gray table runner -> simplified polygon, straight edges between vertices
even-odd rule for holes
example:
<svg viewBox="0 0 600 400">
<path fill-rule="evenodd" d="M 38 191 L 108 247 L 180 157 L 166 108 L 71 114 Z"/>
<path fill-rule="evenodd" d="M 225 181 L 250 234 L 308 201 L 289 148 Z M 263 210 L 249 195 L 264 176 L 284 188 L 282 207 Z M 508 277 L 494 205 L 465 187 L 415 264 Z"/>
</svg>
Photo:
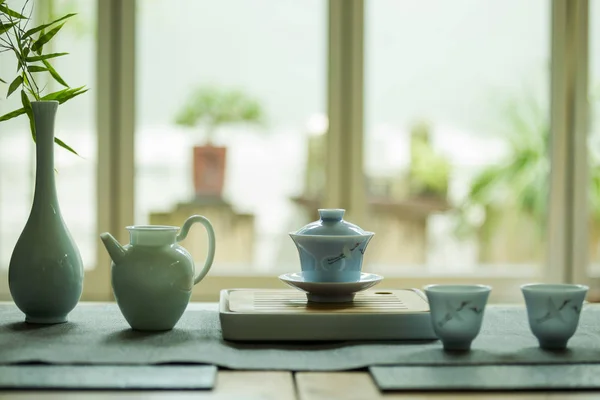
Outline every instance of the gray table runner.
<svg viewBox="0 0 600 400">
<path fill-rule="evenodd" d="M 211 310 L 188 309 L 174 330 L 160 333 L 150 333 L 131 331 L 114 303 L 77 306 L 70 316 L 70 323 L 39 327 L 23 323 L 23 314 L 13 305 L 0 305 L 0 364 L 39 362 L 58 364 L 109 364 L 118 365 L 172 363 L 212 364 L 228 368 L 256 370 L 331 371 L 354 369 L 378 365 L 464 365 L 600 363 L 600 307 L 587 305 L 582 313 L 579 330 L 571 340 L 567 351 L 554 352 L 538 349 L 536 339 L 529 333 L 524 307 L 487 307 L 481 334 L 475 341 L 471 352 L 463 354 L 450 354 L 443 351 L 438 341 L 422 343 L 374 342 L 297 343 L 273 344 L 228 343 L 222 340 L 216 307 Z"/>
<path fill-rule="evenodd" d="M 583 364 L 561 365 L 489 365 L 467 366 L 378 366 L 370 368 L 371 375 L 379 388 L 384 391 L 510 391 L 555 390 L 584 390 L 600 388 L 600 364 Z"/>
<path fill-rule="evenodd" d="M 137 390 L 189 390 L 212 389 L 215 383 L 217 367 L 207 365 L 179 366 L 101 366 L 37 365 L 0 365 L 0 389 L 68 389 Z"/>
</svg>

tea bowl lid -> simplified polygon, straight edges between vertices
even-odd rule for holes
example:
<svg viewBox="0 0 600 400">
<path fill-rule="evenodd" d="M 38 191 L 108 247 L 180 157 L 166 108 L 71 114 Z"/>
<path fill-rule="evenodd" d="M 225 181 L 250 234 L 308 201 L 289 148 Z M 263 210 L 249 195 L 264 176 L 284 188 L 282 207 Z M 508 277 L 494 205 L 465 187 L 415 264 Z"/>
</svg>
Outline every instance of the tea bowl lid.
<svg viewBox="0 0 600 400">
<path fill-rule="evenodd" d="M 320 219 L 306 225 L 292 234 L 302 236 L 357 236 L 372 235 L 372 232 L 368 232 L 356 225 L 344 220 L 343 218 L 345 211 L 344 209 L 318 209 Z"/>
</svg>

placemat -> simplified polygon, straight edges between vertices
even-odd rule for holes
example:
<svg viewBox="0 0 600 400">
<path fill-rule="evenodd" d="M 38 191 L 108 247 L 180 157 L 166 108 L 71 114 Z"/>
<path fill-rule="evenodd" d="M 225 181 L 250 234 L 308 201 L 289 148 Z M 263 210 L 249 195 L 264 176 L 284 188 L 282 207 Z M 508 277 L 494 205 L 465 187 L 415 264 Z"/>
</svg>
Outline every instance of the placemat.
<svg viewBox="0 0 600 400">
<path fill-rule="evenodd" d="M 80 365 L 76 366 L 52 365 L 2 365 L 0 369 L 0 390 L 15 389 L 39 389 L 118 390 L 189 390 L 212 389 L 215 382 L 217 370 L 215 366 L 204 365 L 182 366 L 98 366 Z"/>
<path fill-rule="evenodd" d="M 0 364 L 31 362 L 43 362 L 57 364 L 137 364 L 180 363 L 211 364 L 234 369 L 264 370 L 327 371 L 346 370 L 378 365 L 472 365 L 578 363 L 600 363 L 600 306 L 588 305 L 584 307 L 578 331 L 569 343 L 569 349 L 562 352 L 545 351 L 538 348 L 537 342 L 529 330 L 524 307 L 488 307 L 485 313 L 482 332 L 474 342 L 472 351 L 462 354 L 444 353 L 439 341 L 414 343 L 388 342 L 266 343 L 230 343 L 222 339 L 216 305 L 210 310 L 188 309 L 173 331 L 156 333 L 132 331 L 129 327 L 115 304 L 80 305 L 70 315 L 70 323 L 47 326 L 30 325 L 23 322 L 23 315 L 13 304 L 0 305 Z"/>
<path fill-rule="evenodd" d="M 370 372 L 380 390 L 387 391 L 520 391 L 547 390 L 587 390 L 600 388 L 600 364 L 574 364 L 572 365 L 508 365 L 450 366 L 415 366 L 371 367 Z"/>
</svg>

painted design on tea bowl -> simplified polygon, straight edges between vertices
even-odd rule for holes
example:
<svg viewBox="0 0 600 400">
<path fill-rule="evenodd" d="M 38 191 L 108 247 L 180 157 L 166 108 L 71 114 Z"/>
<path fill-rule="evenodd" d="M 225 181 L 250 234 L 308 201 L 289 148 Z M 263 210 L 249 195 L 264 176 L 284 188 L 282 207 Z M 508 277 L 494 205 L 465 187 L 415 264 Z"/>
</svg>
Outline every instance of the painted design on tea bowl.
<svg viewBox="0 0 600 400">
<path fill-rule="evenodd" d="M 461 315 L 461 312 L 465 311 L 468 312 L 473 312 L 476 314 L 482 314 L 483 309 L 473 306 L 467 307 L 472 303 L 469 301 L 461 301 L 459 306 L 457 307 L 449 302 L 445 302 L 446 309 L 446 313 L 442 319 L 437 322 L 438 326 L 442 327 L 448 322 L 454 319 L 463 322 L 464 320 Z"/>
<path fill-rule="evenodd" d="M 329 270 L 329 266 L 333 265 L 337 263 L 342 260 L 349 259 L 349 260 L 353 259 L 353 253 L 357 248 L 360 255 L 360 256 L 364 255 L 365 247 L 359 248 L 362 243 L 358 242 L 351 247 L 347 245 L 344 246 L 341 253 L 339 255 L 332 257 L 327 257 L 322 264 L 322 266 L 325 270 Z M 345 269 L 345 265 L 342 265 L 340 269 L 341 270 Z M 354 254 L 358 254 L 358 253 L 354 253 Z"/>
<path fill-rule="evenodd" d="M 569 310 L 573 311 L 576 315 L 580 315 L 581 309 L 576 305 L 572 305 L 567 307 L 572 301 L 572 299 L 567 299 L 562 301 L 562 304 L 559 300 L 556 304 L 553 298 L 549 297 L 547 303 L 547 311 L 542 317 L 534 319 L 536 323 L 543 323 L 549 320 L 556 319 L 565 324 L 568 322 L 563 318 L 562 312 L 565 310 Z M 560 302 L 560 307 L 555 305 Z"/>
</svg>

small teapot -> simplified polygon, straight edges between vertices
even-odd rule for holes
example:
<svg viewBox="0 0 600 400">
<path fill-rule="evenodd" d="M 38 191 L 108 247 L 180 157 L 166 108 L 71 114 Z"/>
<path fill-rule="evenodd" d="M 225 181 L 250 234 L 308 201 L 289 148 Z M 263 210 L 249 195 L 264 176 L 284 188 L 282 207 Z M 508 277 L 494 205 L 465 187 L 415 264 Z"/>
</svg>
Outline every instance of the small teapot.
<svg viewBox="0 0 600 400">
<path fill-rule="evenodd" d="M 133 329 L 155 331 L 172 329 L 181 317 L 189 302 L 193 286 L 201 281 L 209 271 L 213 263 L 215 252 L 215 236 L 213 228 L 208 219 L 198 214 L 188 218 L 181 227 L 156 225 L 138 225 L 126 227 L 130 234 L 130 244 L 123 246 L 108 232 L 102 233 L 100 237 L 112 260 L 111 269 L 111 282 L 114 295 L 122 314 Z M 177 243 L 186 238 L 190 228 L 197 221 L 207 229 L 209 246 L 207 258 L 202 269 L 196 276 L 193 258 L 189 252 Z"/>
</svg>

